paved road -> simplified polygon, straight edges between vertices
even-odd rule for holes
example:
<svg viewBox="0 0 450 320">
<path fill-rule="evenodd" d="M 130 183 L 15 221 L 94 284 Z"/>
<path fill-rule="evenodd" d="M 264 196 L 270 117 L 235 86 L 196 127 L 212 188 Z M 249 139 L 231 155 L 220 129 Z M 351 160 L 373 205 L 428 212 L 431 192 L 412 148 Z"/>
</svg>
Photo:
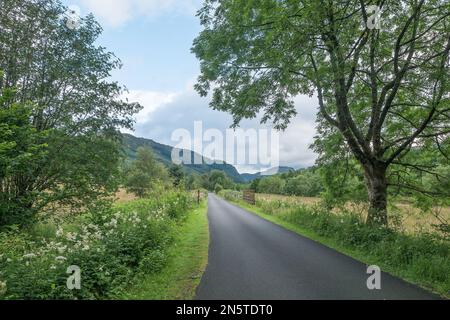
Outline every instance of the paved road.
<svg viewBox="0 0 450 320">
<path fill-rule="evenodd" d="M 208 212 L 211 236 L 208 265 L 197 291 L 197 300 L 215 300 L 219 299 L 240 300 L 266 299 L 271 300 L 284 299 L 288 300 L 297 299 L 432 299 L 437 297 L 419 288 L 382 272 L 381 279 L 382 290 L 368 290 L 366 284 L 368 276 L 366 265 L 306 238 L 280 227 L 223 200 L 210 193 Z"/>
</svg>

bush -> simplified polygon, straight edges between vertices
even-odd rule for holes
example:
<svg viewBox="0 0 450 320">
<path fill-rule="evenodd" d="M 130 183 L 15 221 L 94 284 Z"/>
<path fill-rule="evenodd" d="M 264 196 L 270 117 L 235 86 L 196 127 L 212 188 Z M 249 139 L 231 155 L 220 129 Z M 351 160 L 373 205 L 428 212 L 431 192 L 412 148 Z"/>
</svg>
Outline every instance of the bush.
<svg viewBox="0 0 450 320">
<path fill-rule="evenodd" d="M 93 214 L 87 214 L 76 220 L 53 228 L 51 224 L 45 223 L 39 224 L 29 232 L 20 232 L 16 230 L 0 233 L 0 299 L 101 299 L 111 297 L 119 293 L 133 278 L 139 272 L 158 272 L 164 267 L 166 260 L 165 249 L 172 243 L 174 225 L 187 214 L 191 203 L 189 195 L 182 192 L 169 192 L 157 199 L 143 199 L 124 204 L 111 209 Z M 68 277 L 67 268 L 73 265 L 79 266 L 81 271 L 81 290 L 69 291 L 65 285 Z"/>
</svg>

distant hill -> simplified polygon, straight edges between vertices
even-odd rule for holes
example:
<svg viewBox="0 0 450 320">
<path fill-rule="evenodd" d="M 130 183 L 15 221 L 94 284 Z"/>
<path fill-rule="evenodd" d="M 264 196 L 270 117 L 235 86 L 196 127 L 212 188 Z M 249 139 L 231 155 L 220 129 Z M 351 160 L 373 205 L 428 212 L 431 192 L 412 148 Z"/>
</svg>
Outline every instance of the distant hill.
<svg viewBox="0 0 450 320">
<path fill-rule="evenodd" d="M 280 166 L 277 171 L 277 168 L 273 168 L 262 172 L 260 172 L 253 174 L 247 173 L 241 174 L 241 177 L 244 182 L 251 182 L 256 179 L 265 177 L 277 174 L 287 173 L 290 172 L 295 171 L 295 169 L 290 167 Z"/>
<path fill-rule="evenodd" d="M 124 151 L 129 160 L 134 160 L 136 157 L 136 152 L 139 147 L 148 147 L 152 149 L 156 157 L 167 166 L 172 165 L 172 159 L 171 161 L 173 147 L 156 142 L 150 139 L 142 138 L 138 138 L 129 134 L 123 134 Z M 208 173 L 213 170 L 220 170 L 226 173 L 234 182 L 239 183 L 245 182 L 235 167 L 229 164 L 212 164 L 210 165 L 205 163 L 206 158 L 202 157 L 204 163 L 202 164 L 183 165 L 187 173 L 195 173 L 200 174 Z M 196 154 L 199 158 L 201 156 L 189 150 L 179 150 L 183 152 L 190 152 L 193 160 Z"/>
</svg>

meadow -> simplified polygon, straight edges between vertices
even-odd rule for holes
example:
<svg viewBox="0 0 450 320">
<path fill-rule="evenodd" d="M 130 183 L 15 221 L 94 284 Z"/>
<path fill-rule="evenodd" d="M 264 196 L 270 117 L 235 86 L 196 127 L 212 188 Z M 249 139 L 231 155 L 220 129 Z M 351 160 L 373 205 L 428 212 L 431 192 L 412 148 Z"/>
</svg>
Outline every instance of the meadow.
<svg viewBox="0 0 450 320">
<path fill-rule="evenodd" d="M 403 199 L 390 204 L 390 210 L 391 226 L 402 230 L 403 232 L 411 234 L 419 234 L 425 232 L 436 232 L 435 226 L 444 222 L 448 224 L 450 220 L 450 207 L 436 207 L 426 213 L 413 206 L 413 202 L 407 199 Z M 291 196 L 268 194 L 256 194 L 256 200 L 259 206 L 270 207 L 270 210 L 275 210 L 277 206 L 281 208 L 288 206 L 303 205 L 312 207 L 321 203 L 321 197 L 311 197 Z M 345 204 L 345 211 L 338 207 L 331 211 L 338 216 L 348 210 L 360 216 L 363 221 L 366 217 L 368 206 L 366 202 L 349 202 Z"/>
</svg>

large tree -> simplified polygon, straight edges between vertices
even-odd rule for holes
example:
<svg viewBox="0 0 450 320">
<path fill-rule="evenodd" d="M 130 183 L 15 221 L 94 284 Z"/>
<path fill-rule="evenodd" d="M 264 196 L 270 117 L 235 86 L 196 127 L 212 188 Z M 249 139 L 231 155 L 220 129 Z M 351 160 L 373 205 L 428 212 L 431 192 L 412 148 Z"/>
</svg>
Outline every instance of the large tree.
<svg viewBox="0 0 450 320">
<path fill-rule="evenodd" d="M 195 89 L 205 97 L 212 88 L 213 92 L 211 106 L 216 109 L 231 112 L 236 126 L 243 118 L 252 118 L 263 112 L 262 122 L 272 120 L 276 128 L 284 129 L 296 112 L 292 98 L 300 94 L 315 95 L 318 100 L 321 133 L 329 136 L 337 132 L 344 146 L 359 163 L 364 172 L 370 205 L 368 224 L 387 224 L 387 188 L 393 182 L 388 179 L 391 170 L 395 169 L 400 177 L 395 183 L 406 187 L 415 188 L 401 176 L 403 172 L 412 168 L 434 172 L 421 162 L 422 157 L 408 157 L 411 151 L 430 150 L 446 164 L 450 129 L 449 87 L 450 7 L 447 0 L 381 0 L 375 1 L 351 0 L 206 0 L 199 14 L 204 29 L 194 42 L 193 51 L 201 61 L 201 74 Z M 374 6 L 378 6 L 381 26 L 375 18 L 377 11 Z"/>
<path fill-rule="evenodd" d="M 121 85 L 109 80 L 111 72 L 122 64 L 112 53 L 95 43 L 103 30 L 91 15 L 81 19 L 79 26 L 67 23 L 68 9 L 57 0 L 1 0 L 0 5 L 0 71 L 0 93 L 8 93 L 8 98 L 0 98 L 0 117 L 7 122 L 2 124 L 3 134 L 8 140 L 7 148 L 0 148 L 1 163 L 0 186 L 1 197 L 0 224 L 21 223 L 27 219 L 11 219 L 29 216 L 52 203 L 84 209 L 115 189 L 118 173 L 118 162 L 121 156 L 119 128 L 131 128 L 133 123 L 132 116 L 141 106 L 121 100 L 124 89 Z M 29 214 L 18 214 L 19 210 Z"/>
</svg>

